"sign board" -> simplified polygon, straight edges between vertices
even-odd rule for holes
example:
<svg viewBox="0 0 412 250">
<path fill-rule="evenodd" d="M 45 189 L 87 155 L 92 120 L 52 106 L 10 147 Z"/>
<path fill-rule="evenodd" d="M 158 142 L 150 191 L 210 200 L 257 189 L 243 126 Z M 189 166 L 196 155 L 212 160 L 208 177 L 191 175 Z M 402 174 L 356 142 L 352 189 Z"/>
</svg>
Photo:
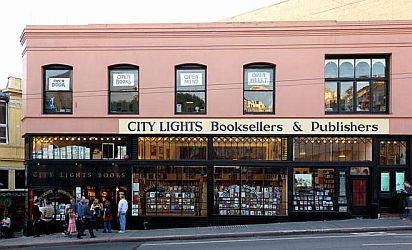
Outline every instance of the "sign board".
<svg viewBox="0 0 412 250">
<path fill-rule="evenodd" d="M 70 89 L 70 78 L 48 78 L 48 90 L 51 91 L 69 91 Z"/>
<path fill-rule="evenodd" d="M 203 84 L 203 74 L 201 73 L 190 73 L 186 72 L 184 73 L 180 73 L 180 86 L 202 86 Z"/>
<path fill-rule="evenodd" d="M 259 71 L 254 71 L 252 72 L 248 72 L 247 75 L 247 81 L 248 85 L 252 86 L 255 85 L 263 85 L 267 86 L 271 85 L 271 75 L 269 72 Z"/>
<path fill-rule="evenodd" d="M 135 86 L 135 76 L 134 74 L 126 73 L 114 73 L 112 77 L 112 81 L 113 87 L 124 87 Z"/>
<path fill-rule="evenodd" d="M 119 119 L 119 134 L 141 134 L 145 135 L 168 134 L 208 134 L 217 135 L 221 134 L 252 135 L 343 135 L 366 135 L 389 134 L 389 119 Z"/>
</svg>

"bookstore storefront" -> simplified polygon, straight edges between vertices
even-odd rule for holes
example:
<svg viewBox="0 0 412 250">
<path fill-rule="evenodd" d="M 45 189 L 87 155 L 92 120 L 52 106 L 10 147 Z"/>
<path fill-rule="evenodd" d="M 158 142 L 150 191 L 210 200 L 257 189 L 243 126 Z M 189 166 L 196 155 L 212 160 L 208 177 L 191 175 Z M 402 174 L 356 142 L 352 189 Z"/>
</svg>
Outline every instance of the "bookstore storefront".
<svg viewBox="0 0 412 250">
<path fill-rule="evenodd" d="M 59 216 L 56 220 L 62 220 L 61 210 L 74 196 L 77 200 L 82 196 L 89 198 L 108 199 L 117 203 L 120 194 L 125 194 L 130 203 L 130 228 L 177 226 L 216 225 L 235 223 L 251 223 L 303 219 L 321 219 L 355 216 L 371 216 L 371 205 L 376 204 L 383 208 L 385 203 L 392 202 L 402 183 L 409 174 L 408 163 L 409 138 L 395 139 L 373 135 L 331 135 L 325 136 L 311 135 L 303 130 L 303 136 L 286 134 L 275 136 L 268 134 L 246 135 L 242 132 L 232 136 L 215 133 L 199 133 L 196 137 L 192 134 L 152 131 L 153 134 L 129 134 L 120 136 L 33 136 L 30 141 L 31 150 L 28 171 L 30 202 L 35 198 L 51 200 Z"/>
</svg>

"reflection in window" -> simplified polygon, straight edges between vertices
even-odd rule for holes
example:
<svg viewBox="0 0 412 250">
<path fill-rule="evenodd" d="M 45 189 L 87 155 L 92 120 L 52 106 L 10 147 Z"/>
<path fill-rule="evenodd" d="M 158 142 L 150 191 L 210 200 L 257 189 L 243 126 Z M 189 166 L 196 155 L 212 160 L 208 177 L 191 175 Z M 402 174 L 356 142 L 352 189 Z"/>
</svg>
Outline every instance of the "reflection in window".
<svg viewBox="0 0 412 250">
<path fill-rule="evenodd" d="M 54 66 L 47 66 L 43 67 L 44 77 L 43 81 L 44 85 L 43 112 L 46 114 L 61 113 L 72 114 L 72 67 L 68 66 L 60 65 Z"/>
<path fill-rule="evenodd" d="M 326 113 L 355 113 L 359 112 L 368 113 L 388 113 L 387 100 L 388 77 L 386 71 L 386 59 L 382 58 L 378 58 L 370 59 L 367 58 L 363 59 L 325 59 L 325 91 L 324 96 Z M 338 76 L 334 75 L 332 66 L 335 62 L 339 64 Z M 335 105 L 335 94 L 337 103 Z M 357 63 L 354 68 L 353 63 Z M 335 106 L 340 108 L 335 108 Z"/>
<path fill-rule="evenodd" d="M 154 167 L 134 167 L 133 172 L 133 186 L 132 215 L 159 216 L 207 216 L 207 180 L 206 167 L 184 166 L 156 166 Z"/>
<path fill-rule="evenodd" d="M 336 203 L 335 178 L 335 173 L 334 169 L 329 169 L 295 168 L 293 171 L 294 174 L 293 179 L 294 180 L 293 187 L 293 200 L 292 209 L 295 211 L 334 211 Z"/>
<path fill-rule="evenodd" d="M 372 161 L 372 138 L 352 137 L 347 138 L 345 137 L 294 137 L 294 146 L 293 159 L 296 161 Z"/>
<path fill-rule="evenodd" d="M 325 78 L 337 78 L 338 76 L 338 68 L 337 63 L 338 65 L 338 60 L 325 60 L 325 66 L 324 70 Z"/>
<path fill-rule="evenodd" d="M 24 189 L 26 188 L 25 183 L 25 170 L 15 170 L 15 189 Z"/>
<path fill-rule="evenodd" d="M 368 59 L 356 59 L 356 68 L 355 70 L 356 74 L 356 78 L 361 78 L 365 77 L 366 78 L 370 78 L 371 71 L 370 62 L 372 60 Z"/>
<path fill-rule="evenodd" d="M 352 59 L 343 59 L 339 60 L 339 77 L 342 78 L 353 78 L 354 76 L 354 60 Z"/>
<path fill-rule="evenodd" d="M 337 94 L 337 82 L 326 82 L 325 85 L 325 94 L 324 92 L 325 100 L 325 111 L 328 112 L 337 112 Z"/>
<path fill-rule="evenodd" d="M 287 160 L 287 138 L 265 137 L 215 137 L 213 141 L 214 159 L 231 160 Z"/>
<path fill-rule="evenodd" d="M 343 112 L 351 112 L 353 108 L 353 83 L 351 82 L 342 82 L 340 86 L 341 86 L 340 91 L 341 95 L 340 102 L 340 111 Z"/>
<path fill-rule="evenodd" d="M 357 82 L 357 86 L 356 84 L 357 90 L 357 95 L 356 93 L 357 99 L 356 101 L 357 107 L 356 111 L 369 111 L 369 106 L 370 104 L 369 99 L 370 101 L 369 93 L 370 91 L 369 82 Z"/>
<path fill-rule="evenodd" d="M 138 69 L 136 66 L 128 65 L 109 66 L 110 88 L 109 102 L 110 104 L 110 114 L 138 114 L 138 81 L 139 83 L 138 74 Z"/>
<path fill-rule="evenodd" d="M 0 143 L 7 143 L 8 132 L 7 131 L 8 126 L 7 123 L 7 102 L 2 100 L 0 102 Z"/>
<path fill-rule="evenodd" d="M 184 65 L 180 66 L 176 66 L 176 101 L 175 112 L 178 114 L 206 114 L 206 67 L 201 65 Z"/>
<path fill-rule="evenodd" d="M 184 160 L 182 159 L 191 160 L 207 160 L 207 137 L 140 137 L 138 145 L 138 158 L 144 160 Z"/>
<path fill-rule="evenodd" d="M 389 141 L 381 141 L 380 144 L 380 165 L 405 165 L 406 163 L 407 142 L 405 141 L 387 140 Z"/>
<path fill-rule="evenodd" d="M 244 113 L 273 113 L 274 111 L 273 104 L 274 106 L 274 66 L 270 65 L 249 65 L 244 67 Z"/>
<path fill-rule="evenodd" d="M 215 167 L 215 172 L 214 176 L 215 182 L 214 194 L 215 200 L 215 214 L 224 215 L 268 216 L 287 216 L 287 176 L 286 172 L 279 168 L 246 167 L 234 166 L 228 166 L 226 167 Z"/>
<path fill-rule="evenodd" d="M 52 159 L 56 160 L 63 159 L 123 159 L 127 152 L 126 139 L 123 137 L 104 137 L 100 136 L 94 137 L 86 137 L 80 136 L 76 137 L 64 136 L 42 137 L 38 136 L 33 138 L 32 147 L 32 159 Z"/>
</svg>

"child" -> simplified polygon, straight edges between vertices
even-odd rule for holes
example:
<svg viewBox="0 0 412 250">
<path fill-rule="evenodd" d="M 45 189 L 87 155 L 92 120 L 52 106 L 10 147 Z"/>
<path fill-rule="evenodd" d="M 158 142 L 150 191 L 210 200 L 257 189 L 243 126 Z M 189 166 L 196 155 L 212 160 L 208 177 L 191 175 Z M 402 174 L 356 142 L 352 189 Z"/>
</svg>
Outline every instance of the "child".
<svg viewBox="0 0 412 250">
<path fill-rule="evenodd" d="M 71 235 L 77 231 L 76 228 L 76 216 L 73 210 L 74 209 L 70 209 L 68 214 L 69 216 L 69 222 L 67 230 L 67 233 L 69 237 L 71 237 L 73 236 Z"/>
</svg>

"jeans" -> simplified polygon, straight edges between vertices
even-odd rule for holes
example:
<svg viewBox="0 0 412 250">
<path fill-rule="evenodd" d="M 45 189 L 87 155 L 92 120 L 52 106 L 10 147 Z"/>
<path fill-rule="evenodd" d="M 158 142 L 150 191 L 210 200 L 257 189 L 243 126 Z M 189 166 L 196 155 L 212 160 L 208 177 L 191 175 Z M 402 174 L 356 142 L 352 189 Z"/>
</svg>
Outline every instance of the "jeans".
<svg viewBox="0 0 412 250">
<path fill-rule="evenodd" d="M 102 232 L 109 232 L 110 234 L 111 230 L 111 221 L 104 221 L 104 231 Z"/>
<path fill-rule="evenodd" d="M 412 197 L 407 197 L 406 200 L 407 207 L 411 208 L 410 207 L 412 206 Z M 406 214 L 407 216 L 408 217 L 412 217 L 412 211 L 410 210 L 412 209 L 408 209 Z"/>
<path fill-rule="evenodd" d="M 126 213 L 124 212 L 120 212 L 119 217 L 120 231 L 125 231 L 126 225 Z"/>
</svg>

